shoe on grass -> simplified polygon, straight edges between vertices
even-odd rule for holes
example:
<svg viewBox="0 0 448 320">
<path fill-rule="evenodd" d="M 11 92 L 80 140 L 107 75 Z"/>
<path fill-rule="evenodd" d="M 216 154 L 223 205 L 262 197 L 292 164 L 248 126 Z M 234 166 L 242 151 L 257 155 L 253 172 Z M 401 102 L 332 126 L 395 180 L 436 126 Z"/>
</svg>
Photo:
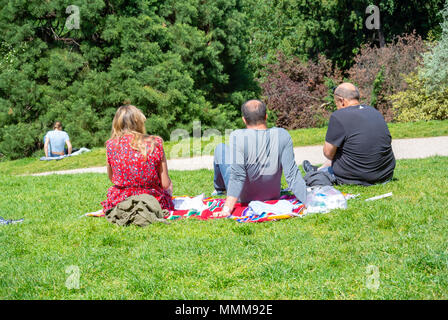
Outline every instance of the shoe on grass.
<svg viewBox="0 0 448 320">
<path fill-rule="evenodd" d="M 311 164 L 308 160 L 304 160 L 302 166 L 304 170 L 306 173 L 316 171 L 318 170 L 318 167 L 316 166 L 311 165 Z"/>
<path fill-rule="evenodd" d="M 214 190 L 211 194 L 211 196 L 217 196 L 226 195 L 226 191 L 216 190 Z"/>
</svg>

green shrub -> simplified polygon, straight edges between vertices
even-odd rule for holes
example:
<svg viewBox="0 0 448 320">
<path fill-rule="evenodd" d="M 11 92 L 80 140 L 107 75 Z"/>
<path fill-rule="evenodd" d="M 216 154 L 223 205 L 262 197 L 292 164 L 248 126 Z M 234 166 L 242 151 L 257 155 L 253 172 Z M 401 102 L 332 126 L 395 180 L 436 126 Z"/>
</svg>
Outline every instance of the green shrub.
<svg viewBox="0 0 448 320">
<path fill-rule="evenodd" d="M 0 142 L 0 153 L 10 158 L 17 158 L 25 156 L 25 157 L 30 156 L 34 153 L 36 144 L 37 145 L 43 146 L 43 138 L 42 129 L 39 124 L 35 123 L 31 124 L 20 123 L 12 125 L 6 126 L 2 129 L 2 138 Z"/>
<path fill-rule="evenodd" d="M 276 115 L 276 125 L 283 128 L 292 129 L 324 126 L 327 122 L 331 112 L 335 109 L 331 87 L 342 82 L 342 76 L 340 70 L 336 67 L 332 65 L 331 61 L 327 59 L 323 56 L 319 56 L 319 60 L 316 63 L 312 61 L 303 61 L 296 57 L 288 58 L 283 52 L 279 51 L 277 57 L 277 63 L 268 65 L 266 71 L 266 75 L 261 83 L 263 94 L 268 106 Z"/>
<path fill-rule="evenodd" d="M 436 91 L 427 91 L 425 80 L 419 77 L 417 73 L 413 73 L 404 78 L 409 88 L 389 97 L 393 102 L 393 108 L 396 114 L 396 120 L 400 122 L 407 122 L 423 120 L 443 120 L 448 119 L 448 86 Z"/>
<path fill-rule="evenodd" d="M 423 55 L 424 65 L 420 73 L 420 77 L 425 80 L 426 87 L 432 92 L 439 90 L 444 90 L 448 82 L 448 70 L 447 66 L 448 62 L 448 0 L 445 5 L 445 9 L 441 13 L 444 22 L 441 23 L 442 33 L 441 39 L 437 43 L 431 50 Z"/>
<path fill-rule="evenodd" d="M 377 47 L 369 45 L 364 45 L 354 59 L 355 63 L 348 72 L 349 79 L 359 87 L 362 103 L 369 103 L 383 114 L 386 121 L 390 121 L 394 120 L 394 113 L 392 108 L 392 104 L 388 97 L 406 89 L 406 83 L 403 78 L 403 74 L 409 74 L 415 71 L 421 64 L 421 54 L 427 51 L 428 47 L 422 38 L 415 33 L 397 37 L 393 42 L 389 43 L 384 47 Z"/>
<path fill-rule="evenodd" d="M 245 17 L 237 0 L 205 2 L 186 0 L 113 2 L 100 0 L 82 1 L 79 5 L 82 19 L 80 29 L 68 30 L 64 27 L 67 16 L 63 2 L 59 1 L 38 2 L 24 7 L 22 1 L 0 1 L 0 112 L 0 152 L 9 159 L 27 156 L 42 148 L 40 144 L 42 137 L 51 127 L 54 121 L 61 121 L 74 147 L 102 146 L 109 136 L 114 112 L 120 105 L 131 103 L 140 108 L 148 119 L 147 131 L 168 139 L 171 131 L 177 128 L 190 129 L 194 120 L 200 120 L 204 130 L 211 127 L 221 130 L 234 127 L 239 120 L 239 106 L 250 97 L 256 97 L 259 89 L 251 76 L 241 76 L 247 73 L 247 46 L 248 32 L 244 27 Z"/>
</svg>

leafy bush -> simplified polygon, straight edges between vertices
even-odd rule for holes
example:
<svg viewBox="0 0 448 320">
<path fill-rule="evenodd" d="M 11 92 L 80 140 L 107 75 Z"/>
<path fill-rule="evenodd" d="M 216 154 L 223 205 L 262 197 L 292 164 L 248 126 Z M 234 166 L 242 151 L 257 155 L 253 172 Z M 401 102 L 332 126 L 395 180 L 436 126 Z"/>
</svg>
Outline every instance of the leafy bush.
<svg viewBox="0 0 448 320">
<path fill-rule="evenodd" d="M 349 1 L 333 0 L 318 1 L 296 0 L 275 1 L 271 0 L 241 0 L 245 9 L 250 36 L 249 53 L 250 57 L 249 62 L 258 76 L 262 65 L 266 62 L 271 63 L 275 61 L 276 51 L 281 50 L 288 57 L 294 55 L 302 59 L 315 59 L 319 53 L 324 55 L 340 68 L 347 70 L 353 65 L 353 59 L 361 45 L 367 42 L 378 44 L 379 33 L 386 43 L 392 42 L 395 36 L 415 31 L 425 39 L 429 31 L 437 27 L 442 18 L 438 14 L 443 7 L 444 0 L 409 0 L 405 1 L 395 0 L 380 1 L 364 0 L 353 0 Z M 381 30 L 370 30 L 365 27 L 366 13 L 366 7 L 371 4 L 377 4 L 381 14 Z"/>
<path fill-rule="evenodd" d="M 442 32 L 442 36 L 441 38 L 431 51 L 424 54 L 424 65 L 420 73 L 421 78 L 425 79 L 425 83 L 428 89 L 432 92 L 439 90 L 445 90 L 448 83 L 448 67 L 447 69 L 448 61 L 448 1 L 447 1 L 444 9 L 441 13 L 443 19 L 443 23 L 441 23 Z"/>
<path fill-rule="evenodd" d="M 207 2 L 195 0 L 141 1 L 81 1 L 77 4 L 81 14 L 80 29 L 67 30 L 65 26 L 67 1 L 41 1 L 26 6 L 20 1 L 0 0 L 0 103 L 0 153 L 11 159 L 29 155 L 41 147 L 41 138 L 56 119 L 62 122 L 75 147 L 101 146 L 108 137 L 116 108 L 125 103 L 131 103 L 139 107 L 148 118 L 147 130 L 166 139 L 175 128 L 191 129 L 193 120 L 200 120 L 204 130 L 210 127 L 220 129 L 235 128 L 239 107 L 245 100 L 256 95 L 259 90 L 254 80 L 246 75 L 247 31 L 243 26 L 245 17 L 237 0 Z"/>
<path fill-rule="evenodd" d="M 424 120 L 443 120 L 448 119 L 448 87 L 447 85 L 441 90 L 428 91 L 425 81 L 415 73 L 413 73 L 405 78 L 408 88 L 390 97 L 393 102 L 394 109 L 397 115 L 396 120 L 400 122 L 406 122 Z"/>
<path fill-rule="evenodd" d="M 25 156 L 31 156 L 35 150 L 34 146 L 39 145 L 37 146 L 43 147 L 43 139 L 42 128 L 37 124 L 31 124 L 19 123 L 17 124 L 5 126 L 2 130 L 0 145 L 0 153 L 9 158 L 17 158 Z"/>
<path fill-rule="evenodd" d="M 266 74 L 262 81 L 261 85 L 268 107 L 276 113 L 277 118 L 276 125 L 282 127 L 291 129 L 321 126 L 325 124 L 329 117 L 330 112 L 334 110 L 333 100 L 329 91 L 332 86 L 341 82 L 342 78 L 341 72 L 337 68 L 333 68 L 332 63 L 322 55 L 320 55 L 317 63 L 311 61 L 303 62 L 296 57 L 288 58 L 280 51 L 277 56 L 277 63 L 268 65 L 266 70 Z"/>
<path fill-rule="evenodd" d="M 392 107 L 392 103 L 388 97 L 406 88 L 406 82 L 402 76 L 415 71 L 418 66 L 421 65 L 421 54 L 427 50 L 427 46 L 420 36 L 414 33 L 397 37 L 393 43 L 389 44 L 382 48 L 366 45 L 361 48 L 360 52 L 355 58 L 355 63 L 348 73 L 350 80 L 356 84 L 360 90 L 362 101 L 375 107 L 382 113 L 387 121 L 394 120 L 394 115 Z"/>
<path fill-rule="evenodd" d="M 28 155 L 41 147 L 41 138 L 31 138 L 31 133 L 43 136 L 55 120 L 62 121 L 75 146 L 100 146 L 108 138 L 112 119 L 116 108 L 125 103 L 137 105 L 148 117 L 147 130 L 166 139 L 175 128 L 191 129 L 193 120 L 201 120 L 202 128 L 231 129 L 241 125 L 239 107 L 246 99 L 258 97 L 261 90 L 254 78 L 261 76 L 267 62 L 269 79 L 262 78 L 269 105 L 274 109 L 270 119 L 287 128 L 318 126 L 324 124 L 333 106 L 329 88 L 342 80 L 339 71 L 334 72 L 330 62 L 317 56 L 322 53 L 340 68 L 348 69 L 360 45 L 380 34 L 388 42 L 396 35 L 416 29 L 418 34 L 426 36 L 442 18 L 436 14 L 443 6 L 443 0 L 412 0 L 405 4 L 395 0 L 380 1 L 382 29 L 374 32 L 365 28 L 365 9 L 369 1 L 315 1 L 219 0 L 211 1 L 189 0 L 145 1 L 101 0 L 77 0 L 81 15 L 80 29 L 69 30 L 64 26 L 68 16 L 65 10 L 69 3 L 65 0 L 42 1 L 0 0 L 0 154 L 12 158 Z M 390 119 L 390 103 L 384 97 L 403 89 L 400 75 L 414 70 L 416 58 L 422 50 L 422 42 L 407 39 L 405 47 L 396 44 L 380 50 L 366 47 L 360 52 L 352 77 L 360 86 L 368 102 L 373 102 Z M 294 58 L 279 67 L 274 67 L 279 48 L 287 57 L 296 56 L 304 61 L 310 59 L 315 62 L 303 63 Z M 431 69 L 447 64 L 437 56 Z M 6 140 L 23 133 L 25 137 L 15 137 L 16 141 Z"/>
<path fill-rule="evenodd" d="M 427 120 L 443 120 L 448 119 L 448 19 L 448 0 L 444 9 L 441 13 L 445 21 L 441 24 L 442 34 L 441 38 L 435 46 L 428 52 L 423 55 L 423 66 L 415 72 L 408 75 L 405 79 L 407 85 L 407 89 L 391 96 L 397 116 L 396 120 L 404 122 L 408 121 Z"/>
</svg>

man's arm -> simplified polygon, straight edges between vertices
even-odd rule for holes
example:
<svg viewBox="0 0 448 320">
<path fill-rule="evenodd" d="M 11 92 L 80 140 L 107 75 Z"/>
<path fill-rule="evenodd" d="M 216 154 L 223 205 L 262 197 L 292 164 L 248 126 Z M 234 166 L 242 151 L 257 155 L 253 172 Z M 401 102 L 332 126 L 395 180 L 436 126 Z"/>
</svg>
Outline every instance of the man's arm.
<svg viewBox="0 0 448 320">
<path fill-rule="evenodd" d="M 236 143 L 235 138 L 231 135 L 229 138 L 231 142 L 231 150 L 233 150 L 233 154 L 235 155 L 235 159 L 228 157 L 232 162 L 230 167 L 231 172 L 228 187 L 226 201 L 224 205 L 223 210 L 216 212 L 215 216 L 221 217 L 225 217 L 231 214 L 240 195 L 244 186 L 246 178 L 246 173 L 244 153 L 243 151 L 239 149 Z"/>
<path fill-rule="evenodd" d="M 296 198 L 306 205 L 307 203 L 307 197 L 306 184 L 297 165 L 295 161 L 292 140 L 289 134 L 287 136 L 288 141 L 287 141 L 285 146 L 281 152 L 281 161 L 284 175 L 289 187 L 292 191 Z"/>
<path fill-rule="evenodd" d="M 337 151 L 337 147 L 326 141 L 324 145 L 323 152 L 325 157 L 329 160 L 333 160 L 335 155 Z"/>
<path fill-rule="evenodd" d="M 225 217 L 231 215 L 236 203 L 243 188 L 246 178 L 246 173 L 244 165 L 237 164 L 233 163 L 231 168 L 231 172 L 228 190 L 227 191 L 227 195 L 225 203 L 222 211 L 218 212 L 215 216 L 221 217 Z"/>
<path fill-rule="evenodd" d="M 339 116 L 335 111 L 330 118 L 330 119 L 325 139 L 325 142 L 323 150 L 324 156 L 329 160 L 333 160 L 336 154 L 338 148 L 342 146 L 345 139 L 345 130 L 342 124 L 339 120 Z"/>
</svg>

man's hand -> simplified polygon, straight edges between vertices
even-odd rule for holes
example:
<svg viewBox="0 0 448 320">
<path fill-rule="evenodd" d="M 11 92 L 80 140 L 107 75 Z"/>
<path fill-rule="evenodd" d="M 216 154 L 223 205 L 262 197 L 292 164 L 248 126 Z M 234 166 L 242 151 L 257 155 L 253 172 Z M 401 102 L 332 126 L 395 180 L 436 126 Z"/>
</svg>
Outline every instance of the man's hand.
<svg viewBox="0 0 448 320">
<path fill-rule="evenodd" d="M 215 211 L 213 214 L 214 217 L 225 217 L 230 216 L 238 199 L 236 197 L 228 196 L 227 195 L 226 201 L 222 209 L 222 210 Z"/>
<path fill-rule="evenodd" d="M 213 212 L 213 217 L 218 218 L 222 218 L 227 217 L 231 215 L 230 209 L 226 206 L 224 206 L 224 207 L 217 210 L 218 211 Z"/>
</svg>

